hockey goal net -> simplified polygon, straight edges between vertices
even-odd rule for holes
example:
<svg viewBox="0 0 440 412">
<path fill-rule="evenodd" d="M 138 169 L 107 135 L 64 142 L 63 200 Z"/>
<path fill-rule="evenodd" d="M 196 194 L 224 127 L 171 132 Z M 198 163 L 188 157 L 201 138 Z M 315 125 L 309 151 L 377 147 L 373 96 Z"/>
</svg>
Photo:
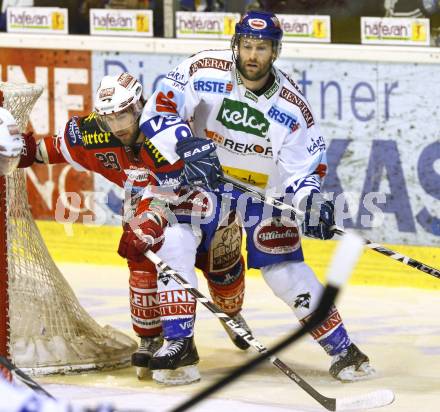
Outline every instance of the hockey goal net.
<svg viewBox="0 0 440 412">
<path fill-rule="evenodd" d="M 132 339 L 109 326 L 102 327 L 95 322 L 81 306 L 67 282 L 52 260 L 29 209 L 24 170 L 17 170 L 10 176 L 0 178 L 0 354 L 9 358 L 19 367 L 32 375 L 41 375 L 55 373 L 64 373 L 94 369 L 118 367 L 128 365 L 131 353 L 138 347 Z M 4 83 L 0 83 L 0 103 L 14 115 L 21 130 L 25 130 L 31 109 L 42 92 L 42 88 L 36 85 Z"/>
</svg>

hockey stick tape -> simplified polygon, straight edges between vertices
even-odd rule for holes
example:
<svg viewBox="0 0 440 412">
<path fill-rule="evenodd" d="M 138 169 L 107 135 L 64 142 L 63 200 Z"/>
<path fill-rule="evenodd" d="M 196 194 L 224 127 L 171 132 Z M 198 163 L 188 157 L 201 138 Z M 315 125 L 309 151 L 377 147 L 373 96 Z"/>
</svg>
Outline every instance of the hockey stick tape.
<svg viewBox="0 0 440 412">
<path fill-rule="evenodd" d="M 358 235 L 353 232 L 347 232 L 340 241 L 332 258 L 327 274 L 327 283 L 338 288 L 345 284 L 350 276 L 362 253 L 364 245 L 363 239 Z"/>
</svg>

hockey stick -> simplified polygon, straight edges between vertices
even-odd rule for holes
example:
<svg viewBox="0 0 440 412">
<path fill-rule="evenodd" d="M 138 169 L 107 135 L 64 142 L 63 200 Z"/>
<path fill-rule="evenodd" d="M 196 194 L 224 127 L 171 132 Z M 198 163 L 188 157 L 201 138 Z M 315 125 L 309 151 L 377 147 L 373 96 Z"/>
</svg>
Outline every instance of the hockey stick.
<svg viewBox="0 0 440 412">
<path fill-rule="evenodd" d="M 11 362 L 6 358 L 0 355 L 0 364 L 12 373 L 14 377 L 26 385 L 33 390 L 50 398 L 55 399 L 55 398 L 36 382 L 29 376 Z"/>
<path fill-rule="evenodd" d="M 386 256 L 398 261 L 406 265 L 414 268 L 439 279 L 440 279 L 440 270 L 430 266 L 412 258 L 399 253 L 385 247 L 366 238 L 363 238 L 366 247 Z M 221 176 L 219 179 L 222 183 L 228 183 L 233 185 L 233 186 L 241 191 L 249 193 L 255 198 L 282 211 L 288 211 L 294 214 L 302 214 L 294 207 L 275 198 L 265 195 L 259 191 L 246 185 L 244 185 L 235 180 Z M 343 235 L 347 232 L 335 225 L 331 228 L 337 235 Z"/>
<path fill-rule="evenodd" d="M 389 404 L 394 400 L 394 394 L 387 390 L 379 390 L 363 396 L 339 399 L 326 397 L 317 391 L 286 364 L 274 356 L 276 352 L 296 341 L 302 336 L 323 321 L 332 305 L 340 287 L 345 283 L 360 254 L 362 247 L 361 238 L 349 233 L 341 243 L 332 265 L 328 278 L 328 284 L 324 291 L 323 296 L 317 309 L 307 323 L 301 328 L 281 342 L 270 351 L 252 335 L 242 328 L 232 319 L 211 302 L 200 292 L 189 284 L 184 278 L 165 263 L 153 251 L 148 251 L 146 255 L 158 268 L 163 277 L 169 276 L 182 286 L 201 303 L 206 307 L 223 323 L 230 329 L 241 337 L 261 355 L 236 370 L 231 374 L 202 391 L 194 397 L 173 409 L 172 412 L 180 412 L 188 409 L 267 359 L 282 372 L 325 408 L 330 411 L 340 411 L 359 408 L 365 409 L 379 407 Z"/>
</svg>

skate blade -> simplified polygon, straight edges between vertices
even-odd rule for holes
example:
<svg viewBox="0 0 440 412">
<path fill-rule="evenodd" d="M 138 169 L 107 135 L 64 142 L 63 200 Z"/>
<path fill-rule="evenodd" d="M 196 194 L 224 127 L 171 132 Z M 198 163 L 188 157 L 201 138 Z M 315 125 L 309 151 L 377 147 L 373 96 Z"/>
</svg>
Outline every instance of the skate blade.
<svg viewBox="0 0 440 412">
<path fill-rule="evenodd" d="M 149 369 L 144 367 L 137 367 L 136 365 L 136 374 L 138 379 L 141 380 L 147 377 L 148 377 L 149 373 Z"/>
<path fill-rule="evenodd" d="M 354 382 L 363 380 L 367 380 L 373 378 L 376 374 L 375 368 L 372 368 L 368 362 L 364 362 L 366 363 L 361 364 L 357 370 L 356 370 L 354 366 L 350 366 L 341 370 L 337 377 L 339 381 L 346 382 Z"/>
<path fill-rule="evenodd" d="M 199 381 L 201 378 L 197 365 L 191 365 L 172 370 L 163 369 L 161 370 L 154 370 L 152 376 L 154 381 L 160 384 L 169 385 L 183 385 L 193 383 Z"/>
</svg>

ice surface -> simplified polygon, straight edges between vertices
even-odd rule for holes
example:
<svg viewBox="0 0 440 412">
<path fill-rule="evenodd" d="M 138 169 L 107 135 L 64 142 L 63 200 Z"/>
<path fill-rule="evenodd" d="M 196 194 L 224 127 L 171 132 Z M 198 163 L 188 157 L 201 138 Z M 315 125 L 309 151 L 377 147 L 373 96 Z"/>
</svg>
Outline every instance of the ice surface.
<svg viewBox="0 0 440 412">
<path fill-rule="evenodd" d="M 440 403 L 440 324 L 438 317 L 440 310 L 439 291 L 418 289 L 348 286 L 339 298 L 338 307 L 352 338 L 369 357 L 379 374 L 372 380 L 343 384 L 332 379 L 327 372 L 331 359 L 308 337 L 278 355 L 309 383 L 325 396 L 343 398 L 355 396 L 386 388 L 393 390 L 397 396 L 394 403 L 379 410 L 386 412 L 436 412 Z M 59 398 L 69 400 L 76 404 L 91 405 L 104 401 L 129 410 L 165 411 L 178 404 L 253 356 L 253 351 L 241 352 L 232 344 L 217 319 L 199 304 L 196 326 L 196 341 L 201 361 L 199 365 L 202 378 L 201 383 L 169 388 L 157 385 L 149 379 L 137 381 L 134 368 L 69 376 L 57 376 L 41 378 L 37 381 Z M 271 364 L 267 363 L 226 388 L 193 410 L 254 412 L 267 411 L 324 411 L 322 407 L 294 383 L 283 375 Z M 100 324 L 110 324 L 134 336 L 130 325 L 128 301 L 128 273 L 124 267 L 106 267 L 62 265 L 62 269 L 81 302 Z M 244 315 L 258 340 L 269 346 L 297 326 L 296 320 L 288 308 L 274 296 L 260 277 L 247 277 Z M 207 295 L 204 277 L 199 277 L 200 289 Z M 415 271 L 414 276 L 427 276 Z"/>
</svg>

